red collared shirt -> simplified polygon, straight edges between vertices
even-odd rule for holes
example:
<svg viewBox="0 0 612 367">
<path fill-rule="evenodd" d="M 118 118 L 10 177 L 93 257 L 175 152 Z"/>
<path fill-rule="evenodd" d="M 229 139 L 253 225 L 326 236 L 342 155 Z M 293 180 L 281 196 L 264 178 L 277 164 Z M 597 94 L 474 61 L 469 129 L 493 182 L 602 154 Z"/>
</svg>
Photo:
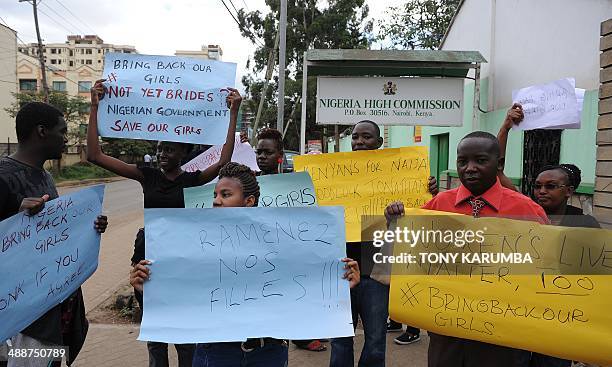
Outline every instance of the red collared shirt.
<svg viewBox="0 0 612 367">
<path fill-rule="evenodd" d="M 480 216 L 487 217 L 498 216 L 513 219 L 536 221 L 542 224 L 550 224 L 549 220 L 543 208 L 525 195 L 501 186 L 498 178 L 496 182 L 492 187 L 479 197 L 487 203 L 480 211 Z M 450 212 L 468 215 L 472 215 L 472 208 L 468 201 L 473 195 L 467 188 L 461 184 L 457 188 L 442 192 L 435 196 L 421 208 L 426 209 Z"/>
</svg>

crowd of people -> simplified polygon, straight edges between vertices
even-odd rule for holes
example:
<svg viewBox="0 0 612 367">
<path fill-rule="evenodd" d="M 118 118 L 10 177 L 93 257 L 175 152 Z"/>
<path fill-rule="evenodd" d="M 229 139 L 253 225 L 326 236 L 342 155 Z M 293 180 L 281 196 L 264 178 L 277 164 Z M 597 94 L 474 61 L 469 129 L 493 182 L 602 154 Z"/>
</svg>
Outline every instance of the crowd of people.
<svg viewBox="0 0 612 367">
<path fill-rule="evenodd" d="M 521 122 L 523 115 L 521 105 L 513 105 L 509 111 L 497 137 L 482 131 L 469 132 L 458 144 L 456 166 L 460 182 L 457 188 L 439 192 L 435 178 L 430 177 L 429 190 L 433 196 L 422 208 L 480 217 L 493 216 L 536 221 L 540 223 L 564 226 L 600 227 L 595 219 L 567 203 L 582 180 L 579 168 L 570 164 L 544 167 L 536 178 L 533 195 L 536 201 L 518 192 L 512 183 L 504 174 L 507 136 L 512 126 Z M 260 193 L 255 173 L 246 166 L 230 161 L 234 147 L 237 118 L 242 98 L 236 89 L 228 88 L 227 104 L 230 112 L 230 123 L 219 161 L 203 171 L 184 172 L 180 164 L 193 152 L 190 144 L 161 141 L 157 144 L 157 167 L 151 167 L 151 156 L 144 166 L 131 165 L 103 153 L 100 146 L 97 125 L 98 102 L 106 95 L 103 80 L 98 80 L 91 91 L 91 108 L 87 138 L 87 157 L 89 161 L 116 174 L 139 182 L 143 188 L 144 208 L 184 208 L 183 189 L 205 184 L 218 177 L 214 192 L 213 207 L 257 207 Z M 66 144 L 66 123 L 61 112 L 47 103 L 31 102 L 22 107 L 16 117 L 16 127 L 19 144 L 17 151 L 11 156 L 0 159 L 0 221 L 24 210 L 31 215 L 41 210 L 46 201 L 59 197 L 52 178 L 42 167 L 46 160 L 60 158 Z M 365 342 L 358 361 L 360 367 L 385 366 L 387 331 L 402 330 L 401 324 L 389 319 L 389 285 L 370 276 L 372 262 L 366 259 L 376 250 L 370 241 L 346 243 L 345 278 L 349 282 L 353 327 L 362 324 Z M 428 366 L 433 367 L 493 366 L 524 367 L 569 367 L 572 362 L 522 350 L 429 332 Z M 288 364 L 288 342 L 263 336 L 257 338 L 234 342 L 175 345 L 179 366 L 209 367 L 250 366 L 282 367 Z M 12 348 L 36 348 L 69 345 L 68 366 L 74 361 L 84 343 L 88 327 L 81 289 L 9 340 Z M 265 129 L 258 133 L 256 152 L 259 175 L 279 175 L 284 151 L 282 133 L 273 129 Z M 141 308 L 146 309 L 142 296 L 144 283 L 148 280 L 150 262 L 146 259 L 144 229 L 140 229 L 136 235 L 129 279 Z M 352 151 L 380 150 L 383 142 L 379 127 L 374 121 L 364 120 L 353 126 L 351 141 Z M 331 339 L 330 367 L 353 367 L 355 363 L 352 337 Z M 167 344 L 148 341 L 149 367 L 169 366 Z M 60 366 L 55 362 L 39 359 L 9 359 L 8 367 L 37 367 Z M 395 340 L 399 344 L 409 344 L 420 340 L 420 330 L 407 325 L 406 331 Z M 389 224 L 404 213 L 404 204 L 399 201 L 388 204 L 385 213 Z M 321 340 L 295 340 L 298 347 L 314 351 L 326 350 Z M 102 234 L 107 228 L 107 218 L 101 215 L 93 225 Z"/>
</svg>

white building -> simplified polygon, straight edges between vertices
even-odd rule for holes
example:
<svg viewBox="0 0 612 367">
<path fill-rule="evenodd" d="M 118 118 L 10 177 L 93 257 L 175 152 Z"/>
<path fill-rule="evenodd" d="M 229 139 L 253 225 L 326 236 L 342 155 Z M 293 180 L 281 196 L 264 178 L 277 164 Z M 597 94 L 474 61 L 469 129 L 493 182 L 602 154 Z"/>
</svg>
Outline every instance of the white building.
<svg viewBox="0 0 612 367">
<path fill-rule="evenodd" d="M 0 156 L 9 152 L 8 147 L 9 141 L 12 145 L 17 143 L 14 119 L 4 110 L 16 101 L 14 100 L 13 93 L 17 92 L 17 88 L 18 84 L 16 71 L 17 55 L 17 43 L 16 32 L 12 29 L 0 24 Z"/>
<path fill-rule="evenodd" d="M 185 50 L 178 50 L 175 52 L 175 56 L 188 57 L 199 58 L 204 59 L 221 61 L 223 53 L 222 48 L 218 45 L 202 45 L 200 50 L 191 51 Z"/>
</svg>

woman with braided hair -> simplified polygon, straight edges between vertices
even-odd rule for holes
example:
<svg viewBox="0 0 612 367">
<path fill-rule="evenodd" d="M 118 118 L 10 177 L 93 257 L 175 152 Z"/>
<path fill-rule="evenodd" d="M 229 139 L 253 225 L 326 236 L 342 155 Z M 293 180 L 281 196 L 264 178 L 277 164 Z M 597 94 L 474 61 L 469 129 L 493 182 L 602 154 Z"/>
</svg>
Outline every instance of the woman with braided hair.
<svg viewBox="0 0 612 367">
<path fill-rule="evenodd" d="M 574 206 L 568 205 L 568 201 L 579 185 L 581 181 L 581 172 L 579 168 L 572 164 L 562 164 L 553 166 L 546 166 L 541 170 L 536 179 L 534 187 L 534 196 L 537 202 L 542 206 L 553 225 L 576 227 L 600 228 L 599 224 L 594 217 L 584 214 L 582 209 Z"/>
<path fill-rule="evenodd" d="M 288 359 L 288 346 L 286 341 L 270 338 L 255 338 L 242 342 L 209 343 L 197 345 L 193 361 L 193 367 L 232 367 L 236 366 L 255 367 L 286 367 Z M 233 162 L 229 162 L 220 169 L 218 181 L 215 186 L 213 208 L 230 207 L 257 207 L 261 190 L 254 174 L 248 166 Z M 130 277 L 130 283 L 138 290 L 142 292 L 143 284 L 149 277 L 149 260 L 143 260 L 134 267 Z M 348 280 L 352 288 L 360 282 L 360 274 L 357 262 L 348 258 L 342 259 L 346 264 L 344 278 Z"/>
<path fill-rule="evenodd" d="M 562 165 L 545 166 L 538 175 L 535 181 L 533 192 L 537 202 L 544 209 L 552 224 L 561 226 L 574 227 L 602 228 L 594 217 L 583 213 L 583 209 L 568 205 L 568 201 L 581 182 L 581 172 L 579 168 L 572 164 L 560 164 Z M 532 353 L 531 358 L 530 367 L 569 367 L 573 364 L 571 361 L 536 353 Z"/>
</svg>

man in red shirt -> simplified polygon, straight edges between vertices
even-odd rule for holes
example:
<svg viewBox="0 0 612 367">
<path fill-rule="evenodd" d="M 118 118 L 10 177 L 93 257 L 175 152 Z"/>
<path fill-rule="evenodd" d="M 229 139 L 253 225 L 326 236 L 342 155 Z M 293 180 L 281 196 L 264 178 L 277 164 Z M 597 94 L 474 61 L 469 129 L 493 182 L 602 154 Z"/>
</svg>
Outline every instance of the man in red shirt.
<svg viewBox="0 0 612 367">
<path fill-rule="evenodd" d="M 459 187 L 438 194 L 421 208 L 475 216 L 496 216 L 517 219 L 536 221 L 547 225 L 549 221 L 543 209 L 529 198 L 515 191 L 502 187 L 496 175 L 501 166 L 499 143 L 493 135 L 479 130 L 465 136 L 457 146 L 457 170 L 461 183 Z M 485 366 L 508 367 L 520 367 L 529 365 L 529 352 L 481 342 L 430 333 L 430 341 L 428 355 L 428 367 L 478 367 Z M 404 205 L 400 202 L 394 202 L 387 207 L 385 214 L 388 221 L 404 214 Z"/>
</svg>

